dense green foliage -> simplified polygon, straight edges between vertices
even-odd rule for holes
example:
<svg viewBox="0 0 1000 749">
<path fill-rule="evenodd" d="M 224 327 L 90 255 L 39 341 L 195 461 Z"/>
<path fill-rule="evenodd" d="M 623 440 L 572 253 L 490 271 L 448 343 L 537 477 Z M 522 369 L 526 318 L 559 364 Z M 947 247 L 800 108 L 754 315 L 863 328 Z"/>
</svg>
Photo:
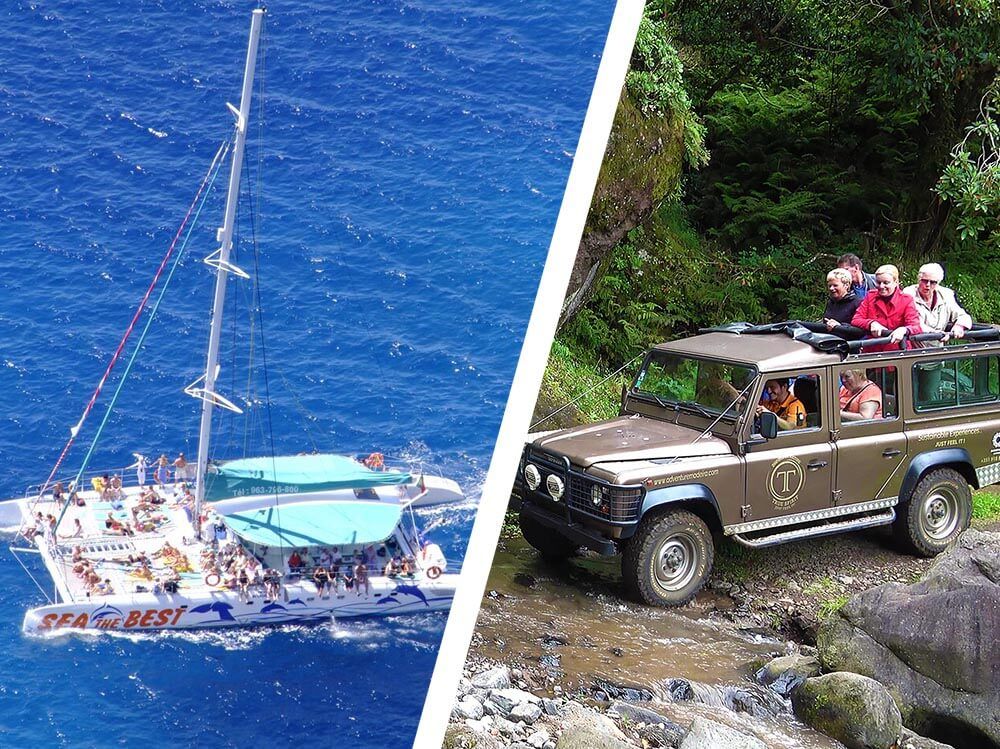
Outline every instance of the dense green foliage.
<svg viewBox="0 0 1000 749">
<path fill-rule="evenodd" d="M 698 167 L 708 163 L 709 155 L 705 148 L 705 128 L 693 111 L 691 101 L 683 82 L 683 67 L 677 52 L 670 39 L 669 28 L 663 20 L 648 14 L 642 19 L 637 35 L 633 59 L 626 81 L 627 88 L 643 112 L 650 116 L 668 117 L 683 123 L 684 157 L 688 164 Z"/>
<path fill-rule="evenodd" d="M 675 184 L 658 186 L 657 194 L 668 196 L 608 257 L 588 302 L 560 332 L 561 341 L 577 356 L 607 367 L 618 366 L 652 343 L 726 320 L 763 321 L 818 316 L 825 302 L 824 276 L 843 252 L 860 254 L 869 269 L 888 261 L 899 265 L 905 282 L 913 282 L 918 265 L 933 259 L 946 265 L 947 280 L 977 319 L 1000 321 L 1000 131 L 995 102 L 1000 70 L 1000 11 L 992 0 L 906 0 L 892 4 L 849 0 L 723 0 L 703 4 L 685 0 L 651 0 L 638 38 L 626 86 L 642 117 L 675 133 L 682 122 L 685 174 Z"/>
</svg>

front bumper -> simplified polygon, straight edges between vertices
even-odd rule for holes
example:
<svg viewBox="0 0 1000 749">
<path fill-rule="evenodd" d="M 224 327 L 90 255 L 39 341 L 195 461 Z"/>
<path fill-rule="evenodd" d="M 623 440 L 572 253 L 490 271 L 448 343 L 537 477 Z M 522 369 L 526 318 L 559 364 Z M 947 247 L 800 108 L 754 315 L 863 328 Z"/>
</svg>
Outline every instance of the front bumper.
<svg viewBox="0 0 1000 749">
<path fill-rule="evenodd" d="M 577 522 L 568 521 L 564 516 L 556 515 L 530 502 L 520 502 L 520 513 L 553 530 L 581 546 L 584 546 L 605 556 L 612 556 L 618 553 L 616 542 L 596 529 L 592 529 Z"/>
</svg>

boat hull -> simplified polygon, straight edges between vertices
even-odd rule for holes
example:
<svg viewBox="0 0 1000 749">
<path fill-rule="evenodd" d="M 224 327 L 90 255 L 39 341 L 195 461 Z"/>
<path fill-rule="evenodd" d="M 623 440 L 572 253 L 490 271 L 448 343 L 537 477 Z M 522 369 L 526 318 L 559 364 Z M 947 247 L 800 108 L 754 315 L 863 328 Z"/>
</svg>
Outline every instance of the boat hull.
<svg viewBox="0 0 1000 749">
<path fill-rule="evenodd" d="M 293 623 L 326 622 L 338 618 L 411 614 L 450 609 L 459 575 L 446 574 L 432 580 L 425 578 L 413 579 L 373 578 L 369 595 L 343 589 L 324 598 L 315 591 L 311 583 L 301 582 L 284 586 L 283 593 L 275 600 L 266 599 L 253 589 L 245 601 L 236 590 L 217 590 L 154 594 L 115 595 L 74 602 L 47 605 L 28 610 L 21 629 L 27 634 L 79 631 L 137 631 L 182 630 Z"/>
</svg>

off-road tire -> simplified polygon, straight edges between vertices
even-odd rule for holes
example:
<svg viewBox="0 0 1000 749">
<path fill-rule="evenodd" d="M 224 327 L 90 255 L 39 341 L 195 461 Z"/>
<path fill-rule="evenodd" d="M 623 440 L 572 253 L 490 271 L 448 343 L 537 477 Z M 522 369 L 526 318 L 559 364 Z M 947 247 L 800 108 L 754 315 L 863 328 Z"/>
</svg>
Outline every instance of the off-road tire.
<svg viewBox="0 0 1000 749">
<path fill-rule="evenodd" d="M 705 523 L 694 513 L 684 510 L 675 510 L 642 519 L 635 534 L 625 545 L 622 556 L 622 578 L 626 593 L 632 598 L 649 605 L 665 607 L 680 606 L 690 601 L 709 579 L 714 557 L 714 549 L 711 532 Z"/>
<path fill-rule="evenodd" d="M 940 468 L 928 472 L 919 482 L 904 503 L 898 507 L 893 529 L 897 541 L 905 551 L 919 556 L 933 557 L 945 550 L 963 530 L 969 527 L 972 509 L 971 490 L 965 478 L 954 469 Z"/>
<path fill-rule="evenodd" d="M 562 535 L 557 531 L 542 524 L 521 512 L 519 516 L 519 524 L 523 535 L 530 545 L 540 552 L 544 558 L 555 561 L 562 560 L 574 555 L 579 547 L 579 545 Z"/>
</svg>

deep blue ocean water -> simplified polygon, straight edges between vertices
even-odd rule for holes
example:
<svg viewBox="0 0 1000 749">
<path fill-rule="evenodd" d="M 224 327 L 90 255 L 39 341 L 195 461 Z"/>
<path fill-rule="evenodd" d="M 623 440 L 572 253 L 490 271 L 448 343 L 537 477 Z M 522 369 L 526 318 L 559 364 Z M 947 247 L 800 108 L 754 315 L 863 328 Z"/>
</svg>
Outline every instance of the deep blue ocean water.
<svg viewBox="0 0 1000 749">
<path fill-rule="evenodd" d="M 257 241 L 264 347 L 247 333 L 226 329 L 220 390 L 238 400 L 247 388 L 245 343 L 254 339 L 250 437 L 231 419 L 218 419 L 217 456 L 237 455 L 251 436 L 273 438 L 276 453 L 380 449 L 421 459 L 463 484 L 471 501 L 422 513 L 451 560 L 461 560 L 613 8 L 611 0 L 585 0 L 546 8 L 530 2 L 297 1 L 271 3 L 264 30 L 262 142 L 253 123 L 247 177 L 260 209 L 241 208 L 239 264 L 253 269 L 252 235 Z M 219 143 L 232 129 L 225 101 L 238 102 L 250 2 L 96 0 L 80 3 L 35 0 L 5 4 L 0 23 L 0 497 L 16 496 L 48 474 L 178 226 Z M 4 542 L 0 555 L 0 746 L 246 746 L 318 740 L 336 748 L 410 745 L 445 622 L 444 615 L 349 621 L 326 627 L 261 629 L 236 632 L 30 639 L 19 633 L 23 611 L 44 597 L 13 560 Z M 212 280 L 201 259 L 215 248 L 223 176 L 185 253 L 92 461 L 93 466 L 123 466 L 133 451 L 196 453 L 197 404 L 180 392 L 202 369 Z M 243 331 L 253 317 L 247 287 L 230 283 L 230 308 Z M 66 464 L 76 469 L 104 411 L 96 409 Z M 259 366 L 266 355 L 271 409 L 268 429 Z"/>
</svg>

